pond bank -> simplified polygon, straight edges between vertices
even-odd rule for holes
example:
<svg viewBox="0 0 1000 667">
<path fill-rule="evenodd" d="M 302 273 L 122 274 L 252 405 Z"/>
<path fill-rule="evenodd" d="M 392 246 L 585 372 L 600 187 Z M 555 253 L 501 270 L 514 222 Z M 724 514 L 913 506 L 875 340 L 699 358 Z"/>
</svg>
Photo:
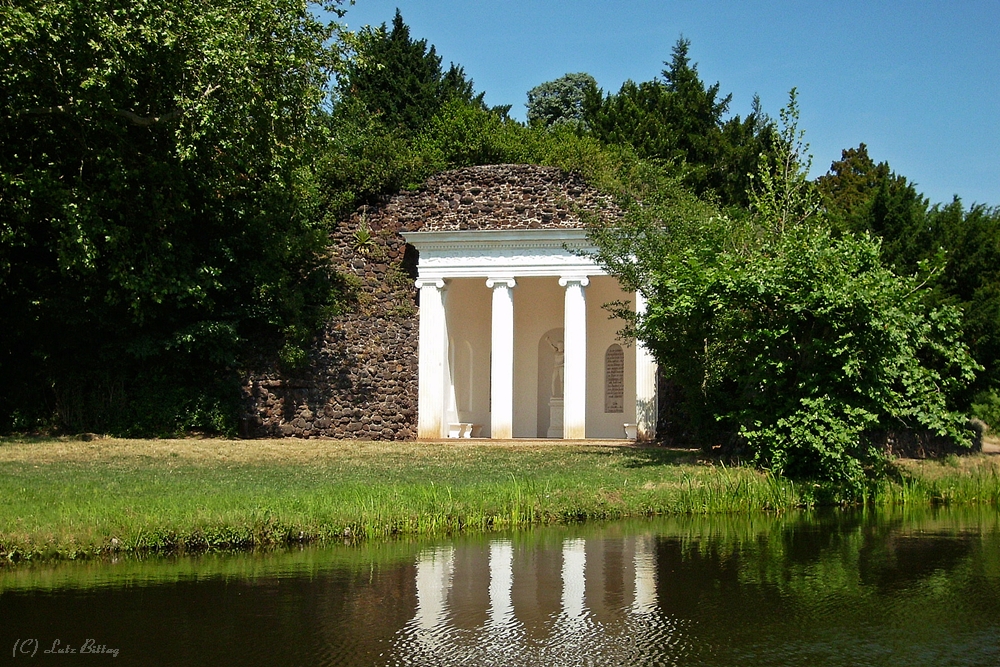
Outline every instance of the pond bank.
<svg viewBox="0 0 1000 667">
<path fill-rule="evenodd" d="M 100 439 L 86 441 L 51 438 L 0 442 L 0 561 L 54 558 L 82 558 L 123 553 L 168 552 L 239 549 L 393 536 L 500 530 L 544 524 L 657 515 L 783 511 L 814 505 L 817 490 L 759 471 L 701 461 L 695 451 L 597 443 L 568 444 L 544 442 L 365 442 L 322 440 L 230 440 L 208 439 L 146 440 Z M 1000 456 L 985 454 L 922 462 L 901 462 L 899 481 L 881 483 L 871 496 L 872 505 L 1000 504 Z"/>
</svg>

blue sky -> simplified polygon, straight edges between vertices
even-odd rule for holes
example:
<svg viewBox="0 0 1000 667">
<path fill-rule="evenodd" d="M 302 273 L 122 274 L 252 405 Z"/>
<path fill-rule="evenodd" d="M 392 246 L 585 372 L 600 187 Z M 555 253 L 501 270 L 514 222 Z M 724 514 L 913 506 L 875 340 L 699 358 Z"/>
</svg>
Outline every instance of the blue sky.
<svg viewBox="0 0 1000 667">
<path fill-rule="evenodd" d="M 461 64 L 490 104 L 513 104 L 512 115 L 523 120 L 528 89 L 572 71 L 591 73 L 605 91 L 617 91 L 624 80 L 646 81 L 658 76 L 681 34 L 691 41 L 690 55 L 706 83 L 720 82 L 722 93 L 732 93 L 731 114 L 747 114 L 754 94 L 759 94 L 765 111 L 776 118 L 792 87 L 798 87 L 801 112 L 800 124 L 813 153 L 813 175 L 824 173 L 844 149 L 865 142 L 874 160 L 887 161 L 895 171 L 909 178 L 933 202 L 948 202 L 956 193 L 966 203 L 1000 204 L 1000 2 L 980 0 L 904 2 L 806 2 L 691 0 L 495 0 L 490 3 L 456 0 L 358 0 L 343 19 L 350 29 L 390 22 L 398 6 L 414 37 L 428 39 L 445 61 Z"/>
</svg>

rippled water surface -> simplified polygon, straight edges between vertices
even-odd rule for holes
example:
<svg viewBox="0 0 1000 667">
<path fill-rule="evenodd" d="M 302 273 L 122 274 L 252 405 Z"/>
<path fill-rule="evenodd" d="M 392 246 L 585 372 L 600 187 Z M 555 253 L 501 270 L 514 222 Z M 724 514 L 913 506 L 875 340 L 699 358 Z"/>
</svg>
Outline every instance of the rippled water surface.
<svg viewBox="0 0 1000 667">
<path fill-rule="evenodd" d="M 537 530 L 525 533 L 302 550 L 286 553 L 0 568 L 0 654 L 14 663 L 47 664 L 278 665 L 1000 665 L 1000 516 L 994 509 L 905 513 L 689 518 Z M 70 648 L 77 653 L 45 653 Z"/>
</svg>

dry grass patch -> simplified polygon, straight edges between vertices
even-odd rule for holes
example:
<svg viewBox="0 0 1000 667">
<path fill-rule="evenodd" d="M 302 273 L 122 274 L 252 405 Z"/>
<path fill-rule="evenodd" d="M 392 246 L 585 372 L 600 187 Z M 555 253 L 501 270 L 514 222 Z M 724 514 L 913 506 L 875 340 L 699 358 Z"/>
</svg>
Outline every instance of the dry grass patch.
<svg viewBox="0 0 1000 667">
<path fill-rule="evenodd" d="M 391 441 L 364 441 L 321 439 L 265 439 L 243 440 L 207 439 L 135 439 L 99 438 L 88 441 L 66 438 L 0 441 L 0 463 L 49 464 L 59 462 L 95 462 L 119 459 L 166 460 L 177 463 L 213 465 L 219 463 L 239 464 L 272 463 L 304 464 L 325 461 L 375 460 L 392 458 L 452 461 L 458 456 L 473 457 L 486 451 L 494 455 L 506 452 L 514 455 L 543 454 L 565 450 L 634 446 L 627 441 L 568 443 L 557 441 L 505 441 L 447 440 L 439 442 Z"/>
<path fill-rule="evenodd" d="M 933 481 L 957 476 L 987 475 L 1000 473 L 1000 456 L 993 454 L 971 454 L 963 456 L 950 455 L 937 459 L 897 459 L 897 465 L 905 472 L 913 477 Z"/>
</svg>

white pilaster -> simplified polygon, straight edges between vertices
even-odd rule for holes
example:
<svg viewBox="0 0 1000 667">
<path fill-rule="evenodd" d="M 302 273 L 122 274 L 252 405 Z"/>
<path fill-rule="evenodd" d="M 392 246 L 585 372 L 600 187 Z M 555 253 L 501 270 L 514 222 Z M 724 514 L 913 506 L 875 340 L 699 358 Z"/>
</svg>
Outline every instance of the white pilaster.
<svg viewBox="0 0 1000 667">
<path fill-rule="evenodd" d="M 445 381 L 445 368 L 448 341 L 444 297 L 445 281 L 441 279 L 417 279 L 416 285 L 420 291 L 418 359 L 418 439 L 438 439 L 444 437 Z"/>
<path fill-rule="evenodd" d="M 512 439 L 513 409 L 514 332 L 513 289 L 516 283 L 513 277 L 490 277 L 485 284 L 492 290 L 491 363 L 491 429 L 490 438 L 495 439 Z"/>
<path fill-rule="evenodd" d="M 589 279 L 585 276 L 564 276 L 559 279 L 559 285 L 565 288 L 564 317 L 564 406 L 563 439 L 584 439 L 586 435 L 586 373 L 587 339 L 586 335 L 587 323 L 585 289 L 589 284 Z"/>
<path fill-rule="evenodd" d="M 636 406 L 637 440 L 655 440 L 656 432 L 658 403 L 657 398 L 657 364 L 652 354 L 641 342 L 636 341 Z M 636 312 L 640 317 L 646 313 L 646 301 L 642 293 L 636 290 L 635 297 Z"/>
</svg>

